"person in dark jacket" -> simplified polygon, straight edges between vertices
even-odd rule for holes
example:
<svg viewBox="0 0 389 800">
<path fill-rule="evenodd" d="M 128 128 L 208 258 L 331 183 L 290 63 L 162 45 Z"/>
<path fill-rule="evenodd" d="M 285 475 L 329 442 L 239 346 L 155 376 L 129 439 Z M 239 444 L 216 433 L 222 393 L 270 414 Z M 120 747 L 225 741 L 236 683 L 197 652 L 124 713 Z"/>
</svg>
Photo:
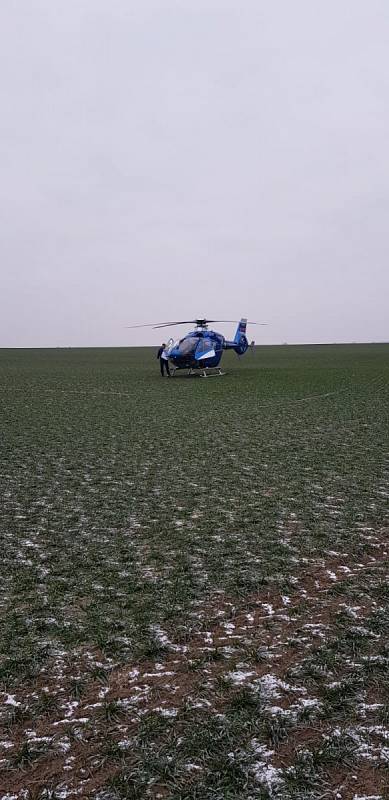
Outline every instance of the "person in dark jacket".
<svg viewBox="0 0 389 800">
<path fill-rule="evenodd" d="M 170 372 L 168 359 L 168 355 L 166 351 L 166 343 L 162 343 L 161 347 L 159 349 L 157 355 L 158 360 L 159 358 L 160 364 L 161 376 L 164 377 L 164 370 L 166 369 L 167 376 L 170 377 Z"/>
</svg>

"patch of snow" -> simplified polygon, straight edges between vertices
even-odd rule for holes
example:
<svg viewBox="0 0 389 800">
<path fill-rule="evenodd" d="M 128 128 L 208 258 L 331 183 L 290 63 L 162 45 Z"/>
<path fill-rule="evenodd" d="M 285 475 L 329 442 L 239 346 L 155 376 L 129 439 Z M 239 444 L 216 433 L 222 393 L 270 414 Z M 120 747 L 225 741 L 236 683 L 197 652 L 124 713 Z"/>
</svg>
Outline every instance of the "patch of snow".
<svg viewBox="0 0 389 800">
<path fill-rule="evenodd" d="M 285 595 L 282 595 L 282 601 L 285 606 L 290 604 L 291 601 L 289 597 Z"/>
<path fill-rule="evenodd" d="M 65 736 L 55 742 L 57 748 L 63 752 L 68 752 L 71 747 L 71 745 L 69 739 Z M 68 761 L 72 760 L 76 760 L 74 756 L 70 756 L 68 760 Z"/>
<path fill-rule="evenodd" d="M 280 693 L 279 690 L 281 689 L 287 692 L 295 692 L 303 694 L 307 694 L 307 689 L 304 687 L 293 687 L 272 674 L 266 674 L 254 683 L 259 689 L 262 695 L 267 699 L 276 699 L 280 697 Z"/>
<path fill-rule="evenodd" d="M 15 707 L 20 706 L 21 706 L 21 703 L 15 700 L 15 695 L 11 694 L 6 694 L 5 696 L 5 700 L 2 702 L 6 705 L 10 705 Z"/>
<path fill-rule="evenodd" d="M 353 626 L 348 630 L 352 633 L 359 635 L 377 639 L 381 638 L 380 634 L 376 634 L 371 631 L 365 627 L 363 626 Z"/>
<path fill-rule="evenodd" d="M 56 721 L 51 724 L 56 727 L 63 724 L 66 724 L 79 723 L 84 724 L 90 721 L 88 717 L 82 717 L 78 718 L 74 718 L 72 719 L 68 718 Z"/>
<path fill-rule="evenodd" d="M 227 675 L 231 680 L 234 684 L 238 685 L 243 683 L 249 678 L 257 674 L 253 671 L 235 670 L 237 671 L 227 673 Z"/>
<path fill-rule="evenodd" d="M 155 624 L 155 625 L 150 626 L 150 629 L 159 644 L 171 650 L 176 651 L 186 652 L 188 648 L 186 646 L 182 646 L 174 644 L 170 641 L 167 634 L 160 626 Z"/>
<path fill-rule="evenodd" d="M 27 729 L 25 732 L 27 738 L 35 743 L 44 742 L 51 742 L 52 738 L 52 737 L 48 736 L 40 737 L 37 736 L 36 731 Z"/>
<path fill-rule="evenodd" d="M 274 751 L 268 749 L 265 745 L 261 744 L 254 738 L 251 743 L 251 747 L 253 752 L 257 758 L 256 762 L 253 766 L 253 771 L 256 781 L 266 787 L 270 792 L 283 784 L 283 780 L 281 776 L 281 770 L 277 769 L 270 764 L 269 763 L 269 759 L 274 755 Z"/>
<path fill-rule="evenodd" d="M 78 701 L 73 701 L 68 703 L 64 706 L 62 706 L 63 709 L 67 709 L 65 713 L 65 717 L 69 717 L 73 716 L 75 710 L 78 706 L 79 705 Z"/>
<path fill-rule="evenodd" d="M 228 635 L 231 635 L 235 629 L 235 625 L 232 623 L 223 623 L 223 626 L 225 630 Z"/>
<path fill-rule="evenodd" d="M 358 712 L 362 717 L 366 717 L 366 712 L 373 711 L 383 707 L 383 703 L 378 703 L 368 704 L 362 703 L 358 705 L 357 710 Z"/>
<path fill-rule="evenodd" d="M 383 800 L 383 796 L 381 795 L 359 795 L 355 794 L 353 797 L 353 800 Z"/>
<path fill-rule="evenodd" d="M 123 750 L 127 750 L 128 749 L 133 745 L 133 741 L 129 739 L 125 739 L 118 742 L 118 747 Z"/>
<path fill-rule="evenodd" d="M 167 717 L 173 717 L 177 716 L 178 711 L 174 708 L 169 708 L 157 707 L 153 709 L 155 710 L 153 711 L 160 713 L 162 716 Z"/>
<path fill-rule="evenodd" d="M 63 767 L 64 770 L 68 771 L 72 769 L 73 768 L 73 764 L 76 759 L 75 760 L 75 756 L 69 756 L 69 757 L 66 761 Z"/>
<path fill-rule="evenodd" d="M 190 706 L 192 708 L 208 708 L 212 705 L 210 701 L 204 698 L 200 698 L 195 702 L 191 703 Z"/>
<path fill-rule="evenodd" d="M 388 664 L 389 667 L 389 658 L 381 655 L 376 655 L 378 656 L 362 656 L 361 660 L 368 663 L 371 662 L 371 663 Z"/>
<path fill-rule="evenodd" d="M 301 707 L 306 708 L 310 708 L 317 707 L 321 706 L 321 702 L 316 698 L 300 698 L 298 702 Z"/>
<path fill-rule="evenodd" d="M 172 676 L 176 674 L 172 671 L 166 671 L 162 672 L 145 673 L 140 677 L 145 678 L 157 677 L 166 676 Z"/>
<path fill-rule="evenodd" d="M 269 707 L 268 706 L 267 711 L 273 716 L 282 716 L 286 717 L 292 715 L 296 716 L 295 715 L 293 711 L 292 712 L 288 709 L 283 709 L 283 708 L 279 706 L 274 705 Z"/>
</svg>

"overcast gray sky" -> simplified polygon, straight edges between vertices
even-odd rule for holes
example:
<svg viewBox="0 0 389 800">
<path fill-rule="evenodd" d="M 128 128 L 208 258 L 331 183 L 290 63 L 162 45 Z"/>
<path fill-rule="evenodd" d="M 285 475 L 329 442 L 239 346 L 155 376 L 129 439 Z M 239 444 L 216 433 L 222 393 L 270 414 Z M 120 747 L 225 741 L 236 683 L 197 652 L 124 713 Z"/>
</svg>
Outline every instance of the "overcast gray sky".
<svg viewBox="0 0 389 800">
<path fill-rule="evenodd" d="M 257 342 L 300 342 L 389 340 L 389 0 L 0 0 L 0 270 L 0 346 L 48 346 L 148 344 L 160 341 L 160 332 L 125 330 L 125 324 L 207 316 L 235 319 L 241 316 L 270 323 L 267 328 L 248 329 Z M 235 326 L 219 326 L 228 335 Z"/>
</svg>

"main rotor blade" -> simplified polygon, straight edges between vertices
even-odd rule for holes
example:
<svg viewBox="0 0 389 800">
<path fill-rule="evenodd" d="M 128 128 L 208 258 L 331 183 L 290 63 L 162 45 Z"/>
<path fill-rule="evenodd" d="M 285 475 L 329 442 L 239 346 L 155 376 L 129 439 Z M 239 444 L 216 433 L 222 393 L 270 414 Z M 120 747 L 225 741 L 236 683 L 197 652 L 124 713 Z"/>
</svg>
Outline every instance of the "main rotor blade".
<svg viewBox="0 0 389 800">
<path fill-rule="evenodd" d="M 161 323 L 153 323 L 141 324 L 126 326 L 127 329 L 134 329 L 146 327 L 151 327 L 155 329 L 179 325 L 188 324 L 193 324 L 204 323 L 205 325 L 209 324 L 218 323 L 237 323 L 241 320 L 223 320 L 194 319 L 190 320 L 176 321 L 172 321 Z M 267 325 L 267 323 L 263 323 L 248 321 L 247 324 L 254 325 L 261 325 L 259 326 Z"/>
<path fill-rule="evenodd" d="M 240 322 L 240 320 L 207 320 L 207 323 L 236 323 Z M 269 323 L 262 323 L 251 321 L 247 321 L 247 325 L 266 325 Z"/>
<path fill-rule="evenodd" d="M 140 324 L 128 326 L 125 326 L 127 330 L 128 329 L 132 329 L 148 327 L 154 327 L 154 326 L 153 322 L 152 324 Z"/>
<path fill-rule="evenodd" d="M 184 320 L 186 321 L 178 322 L 174 322 L 176 321 L 170 322 L 158 323 L 136 324 L 138 325 L 124 326 L 128 329 L 130 329 L 148 327 L 156 328 L 169 326 L 173 325 L 184 324 L 196 323 L 196 320 Z"/>
<path fill-rule="evenodd" d="M 155 328 L 169 327 L 172 326 L 186 324 L 196 324 L 197 320 L 186 320 L 184 321 L 175 321 L 163 323 L 156 325 L 152 326 Z"/>
</svg>

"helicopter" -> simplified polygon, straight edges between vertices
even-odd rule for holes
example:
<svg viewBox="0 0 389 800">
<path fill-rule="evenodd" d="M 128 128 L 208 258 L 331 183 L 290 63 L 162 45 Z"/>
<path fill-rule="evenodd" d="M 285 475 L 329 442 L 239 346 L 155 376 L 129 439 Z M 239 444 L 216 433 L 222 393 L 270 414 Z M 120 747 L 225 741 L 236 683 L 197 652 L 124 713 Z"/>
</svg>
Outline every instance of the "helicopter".
<svg viewBox="0 0 389 800">
<path fill-rule="evenodd" d="M 224 350 L 234 350 L 238 356 L 243 356 L 249 347 L 249 343 L 246 336 L 247 319 L 243 318 L 239 321 L 233 341 L 226 339 L 222 334 L 208 328 L 209 324 L 225 322 L 232 323 L 232 320 L 209 320 L 204 318 L 200 319 L 168 322 L 148 325 L 140 325 L 128 326 L 132 328 L 151 327 L 155 329 L 193 323 L 196 327 L 182 338 L 177 340 L 170 338 L 165 349 L 172 368 L 171 372 L 172 376 L 178 370 L 188 370 L 189 375 L 198 374 L 202 377 L 207 377 L 211 375 L 224 375 L 219 366 Z M 267 323 L 248 323 L 262 325 Z"/>
</svg>

